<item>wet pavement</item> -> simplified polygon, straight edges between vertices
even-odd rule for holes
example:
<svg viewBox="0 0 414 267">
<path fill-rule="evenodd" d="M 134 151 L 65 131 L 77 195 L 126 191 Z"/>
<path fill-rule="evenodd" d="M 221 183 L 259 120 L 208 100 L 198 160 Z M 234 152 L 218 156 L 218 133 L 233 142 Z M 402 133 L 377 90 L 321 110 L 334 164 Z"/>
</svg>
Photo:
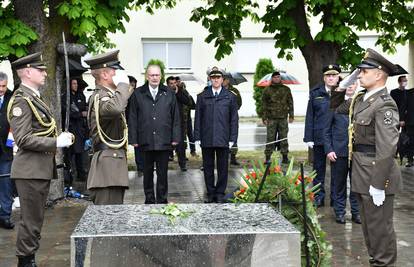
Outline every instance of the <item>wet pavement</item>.
<svg viewBox="0 0 414 267">
<path fill-rule="evenodd" d="M 53 208 L 47 209 L 39 250 L 36 256 L 39 267 L 57 267 L 70 266 L 70 235 L 89 202 L 75 199 L 62 200 Z M 333 212 L 328 206 L 320 209 L 320 218 L 323 228 L 327 233 L 328 239 L 332 242 L 333 248 L 332 266 L 369 266 L 367 254 L 364 243 L 360 225 L 352 223 L 349 214 L 346 225 L 335 224 Z M 394 219 L 398 242 L 398 259 L 397 266 L 414 266 L 414 225 L 414 168 L 409 169 L 402 167 L 404 189 L 396 198 Z M 202 203 L 205 197 L 205 187 L 202 172 L 196 168 L 185 172 L 169 170 L 169 201 L 180 203 Z M 14 255 L 16 231 L 0 229 L 0 267 L 16 267 L 16 259 Z M 144 198 L 142 187 L 142 176 L 137 175 L 136 172 L 130 172 L 130 189 L 126 192 L 125 203 L 129 204 L 144 203 Z M 236 178 L 240 176 L 241 169 L 231 169 L 229 177 Z M 235 181 L 231 180 L 228 187 L 229 192 L 237 187 Z M 20 214 L 18 210 L 12 214 L 15 222 Z M 329 180 L 325 183 L 329 185 Z"/>
</svg>

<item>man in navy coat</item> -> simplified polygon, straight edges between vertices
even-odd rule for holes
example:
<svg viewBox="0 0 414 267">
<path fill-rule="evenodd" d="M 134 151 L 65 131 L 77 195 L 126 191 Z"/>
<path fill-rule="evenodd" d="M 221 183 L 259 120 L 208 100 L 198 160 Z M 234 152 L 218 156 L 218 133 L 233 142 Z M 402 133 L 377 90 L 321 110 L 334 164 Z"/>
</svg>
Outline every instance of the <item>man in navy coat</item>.
<svg viewBox="0 0 414 267">
<path fill-rule="evenodd" d="M 317 175 L 314 180 L 314 185 L 321 183 L 320 191 L 316 194 L 315 203 L 316 207 L 324 206 L 325 192 L 324 184 L 325 180 L 326 164 L 326 156 L 324 148 L 324 139 L 329 120 L 332 115 L 333 111 L 330 111 L 330 98 L 331 92 L 337 87 L 341 70 L 337 64 L 331 64 L 323 67 L 323 77 L 324 83 L 312 89 L 309 93 L 309 98 L 306 115 L 304 140 L 310 148 L 313 148 L 314 155 L 313 166 L 317 173 Z M 331 203 L 333 204 L 334 197 L 331 189 Z M 331 180 L 331 188 L 333 187 Z"/>
<path fill-rule="evenodd" d="M 348 141 L 349 143 L 348 132 L 349 118 L 348 114 L 345 114 L 330 112 L 330 117 L 328 123 L 328 127 L 325 136 L 324 148 L 331 165 L 331 181 L 333 181 L 333 186 L 331 190 L 335 196 L 335 200 L 333 204 L 336 222 L 340 224 L 345 224 L 346 205 L 347 197 L 347 180 L 348 174 L 351 180 L 351 171 L 349 165 Z M 361 224 L 358 202 L 354 192 L 350 191 L 349 198 L 350 205 L 351 207 L 352 221 L 358 224 Z M 336 94 L 343 99 L 344 97 L 342 92 L 338 91 L 332 91 L 331 98 L 330 109 L 335 110 L 340 102 L 336 101 Z M 353 92 L 357 87 L 359 83 L 355 82 L 350 86 L 349 90 Z"/>
<path fill-rule="evenodd" d="M 206 203 L 217 202 L 221 203 L 224 202 L 224 196 L 227 185 L 228 175 L 228 161 L 229 149 L 233 144 L 237 142 L 238 132 L 238 110 L 237 99 L 234 93 L 228 90 L 223 89 L 222 85 L 223 81 L 223 73 L 219 70 L 212 70 L 209 75 L 212 85 L 207 87 L 204 91 L 197 96 L 194 131 L 194 138 L 197 143 L 201 142 L 204 171 L 204 177 L 207 189 L 207 198 Z M 218 176 L 217 181 L 215 184 L 214 171 L 214 163 L 215 157 L 217 160 L 217 170 Z"/>
</svg>

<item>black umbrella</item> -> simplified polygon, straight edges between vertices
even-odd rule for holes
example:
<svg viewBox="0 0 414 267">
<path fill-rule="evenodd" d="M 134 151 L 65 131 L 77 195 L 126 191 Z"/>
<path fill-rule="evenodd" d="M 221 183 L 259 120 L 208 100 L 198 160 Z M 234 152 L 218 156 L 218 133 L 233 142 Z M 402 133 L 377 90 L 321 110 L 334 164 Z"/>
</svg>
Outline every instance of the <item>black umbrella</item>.
<svg viewBox="0 0 414 267">
<path fill-rule="evenodd" d="M 231 85 L 237 85 L 244 82 L 247 82 L 247 80 L 241 73 L 237 72 L 226 72 L 224 75 L 224 77 L 229 79 Z"/>
<path fill-rule="evenodd" d="M 78 62 L 74 60 L 69 58 L 68 63 L 69 63 L 69 67 L 70 77 L 78 77 L 82 75 L 82 74 L 88 70 L 88 69 L 82 66 L 81 63 Z"/>
</svg>

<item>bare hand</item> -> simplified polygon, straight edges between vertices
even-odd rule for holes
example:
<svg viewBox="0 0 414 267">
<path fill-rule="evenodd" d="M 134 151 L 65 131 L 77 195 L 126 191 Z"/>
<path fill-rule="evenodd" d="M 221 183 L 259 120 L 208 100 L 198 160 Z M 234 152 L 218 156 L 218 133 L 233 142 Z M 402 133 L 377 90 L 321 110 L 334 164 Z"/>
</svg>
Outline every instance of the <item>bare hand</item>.
<svg viewBox="0 0 414 267">
<path fill-rule="evenodd" d="M 178 144 L 178 142 L 172 142 L 171 145 L 173 146 L 177 146 Z"/>
<path fill-rule="evenodd" d="M 293 118 L 289 118 L 289 123 L 293 123 L 294 119 Z"/>
<path fill-rule="evenodd" d="M 400 121 L 400 127 L 404 127 L 405 125 L 405 121 Z"/>
<path fill-rule="evenodd" d="M 82 116 L 83 117 L 87 117 L 88 112 L 87 111 L 83 111 L 81 112 Z"/>
<path fill-rule="evenodd" d="M 327 154 L 327 158 L 332 162 L 336 162 L 337 157 L 335 152 L 331 152 Z"/>
<path fill-rule="evenodd" d="M 140 145 L 136 144 L 132 144 L 133 147 L 138 147 Z"/>
</svg>

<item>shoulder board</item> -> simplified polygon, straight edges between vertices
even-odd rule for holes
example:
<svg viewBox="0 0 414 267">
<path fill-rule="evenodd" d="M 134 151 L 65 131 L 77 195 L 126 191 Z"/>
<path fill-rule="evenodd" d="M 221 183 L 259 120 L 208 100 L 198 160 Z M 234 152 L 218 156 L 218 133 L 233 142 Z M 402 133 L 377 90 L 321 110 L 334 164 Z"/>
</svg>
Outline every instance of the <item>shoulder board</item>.
<svg viewBox="0 0 414 267">
<path fill-rule="evenodd" d="M 392 97 L 390 95 L 386 94 L 384 95 L 382 95 L 380 96 L 383 101 L 388 101 L 392 100 Z"/>
<path fill-rule="evenodd" d="M 229 91 L 234 94 L 236 97 L 237 95 L 237 93 L 231 90 Z"/>
</svg>

